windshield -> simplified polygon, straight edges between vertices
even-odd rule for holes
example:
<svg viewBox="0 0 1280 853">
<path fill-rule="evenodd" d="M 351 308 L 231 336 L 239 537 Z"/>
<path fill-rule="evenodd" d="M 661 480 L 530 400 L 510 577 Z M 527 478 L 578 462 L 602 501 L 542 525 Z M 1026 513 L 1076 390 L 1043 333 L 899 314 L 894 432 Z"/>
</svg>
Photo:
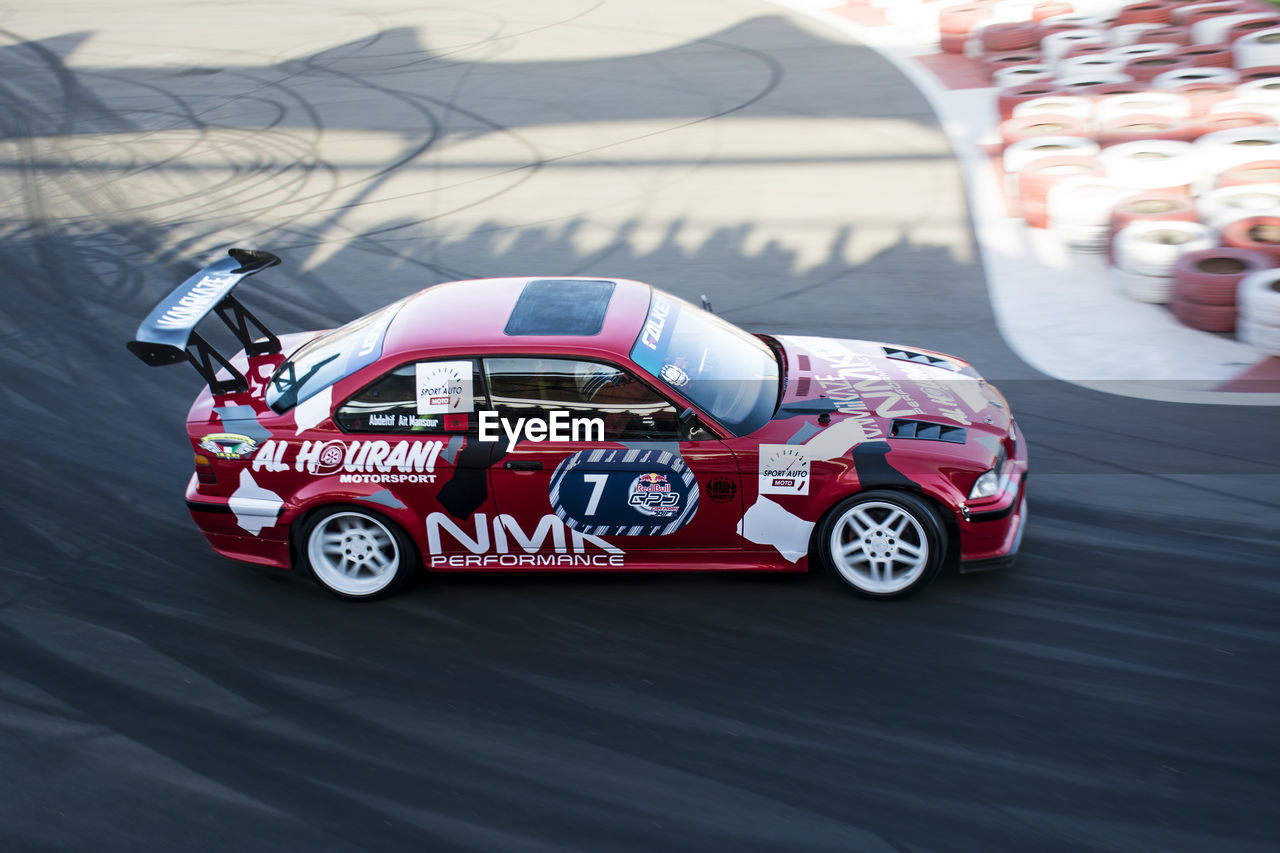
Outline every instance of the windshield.
<svg viewBox="0 0 1280 853">
<path fill-rule="evenodd" d="M 384 336 L 387 328 L 403 303 L 403 299 L 316 338 L 301 347 L 282 363 L 269 382 L 265 396 L 266 403 L 279 414 L 284 412 L 329 386 L 377 360 L 381 355 Z"/>
<path fill-rule="evenodd" d="M 778 365 L 771 350 L 759 340 L 710 313 L 655 288 L 644 326 L 631 351 L 632 359 L 660 381 L 695 403 L 718 422 L 736 435 L 746 435 L 762 427 L 773 414 L 778 388 Z"/>
</svg>

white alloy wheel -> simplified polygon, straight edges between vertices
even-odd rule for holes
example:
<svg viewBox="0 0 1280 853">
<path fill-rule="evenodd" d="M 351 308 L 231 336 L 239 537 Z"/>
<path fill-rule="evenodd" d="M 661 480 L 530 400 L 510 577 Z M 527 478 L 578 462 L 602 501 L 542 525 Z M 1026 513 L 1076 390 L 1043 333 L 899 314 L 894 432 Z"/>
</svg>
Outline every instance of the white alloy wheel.
<svg viewBox="0 0 1280 853">
<path fill-rule="evenodd" d="M 907 594 L 931 580 L 941 565 L 941 536 L 938 523 L 929 509 L 914 496 L 871 492 L 853 499 L 837 509 L 824 525 L 821 534 L 821 545 L 829 562 L 842 578 L 860 594 L 880 598 L 896 597 Z"/>
<path fill-rule="evenodd" d="M 334 508 L 323 513 L 308 524 L 305 536 L 306 558 L 316 580 L 326 589 L 342 597 L 363 599 L 377 597 L 400 585 L 412 571 L 411 549 L 401 533 L 388 522 L 373 514 L 352 508 Z"/>
</svg>

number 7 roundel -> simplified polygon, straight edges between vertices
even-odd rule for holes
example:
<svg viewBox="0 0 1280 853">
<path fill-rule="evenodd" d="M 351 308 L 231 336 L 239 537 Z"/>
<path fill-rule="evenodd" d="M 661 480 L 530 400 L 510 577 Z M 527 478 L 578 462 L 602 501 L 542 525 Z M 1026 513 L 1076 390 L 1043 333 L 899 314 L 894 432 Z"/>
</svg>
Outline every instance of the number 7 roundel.
<svg viewBox="0 0 1280 853">
<path fill-rule="evenodd" d="M 677 452 L 651 448 L 629 449 L 584 449 L 567 457 L 557 466 L 550 483 L 550 503 L 557 516 L 570 528 L 590 535 L 657 536 L 673 533 L 690 523 L 697 511 L 699 491 L 696 479 Z"/>
</svg>

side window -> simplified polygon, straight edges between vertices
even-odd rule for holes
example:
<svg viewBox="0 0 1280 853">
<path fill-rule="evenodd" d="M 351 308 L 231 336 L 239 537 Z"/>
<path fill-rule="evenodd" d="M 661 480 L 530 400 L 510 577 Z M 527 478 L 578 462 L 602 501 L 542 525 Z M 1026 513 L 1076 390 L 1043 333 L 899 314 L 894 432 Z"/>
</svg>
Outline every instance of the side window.
<svg viewBox="0 0 1280 853">
<path fill-rule="evenodd" d="M 476 411 L 486 407 L 479 362 L 471 359 L 449 359 L 405 364 L 387 373 L 354 395 L 339 407 L 334 416 L 335 423 L 345 432 L 412 434 L 443 434 L 476 432 Z"/>
<path fill-rule="evenodd" d="M 565 411 L 571 419 L 585 418 L 602 420 L 605 441 L 641 439 L 658 440 L 677 440 L 679 435 L 678 413 L 675 408 L 632 374 L 607 364 L 558 358 L 497 357 L 484 359 L 493 407 L 501 417 L 510 419 L 534 417 L 549 419 L 553 411 Z"/>
</svg>

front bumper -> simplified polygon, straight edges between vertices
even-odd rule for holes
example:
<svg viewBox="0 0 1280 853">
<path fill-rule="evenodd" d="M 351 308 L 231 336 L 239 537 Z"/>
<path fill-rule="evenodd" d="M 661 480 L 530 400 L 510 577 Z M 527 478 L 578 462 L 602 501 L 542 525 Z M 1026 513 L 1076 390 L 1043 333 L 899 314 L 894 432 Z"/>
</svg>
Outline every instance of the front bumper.
<svg viewBox="0 0 1280 853">
<path fill-rule="evenodd" d="M 1023 536 L 1027 514 L 1026 492 L 1028 473 L 1028 457 L 1026 443 L 1015 421 L 1012 427 L 1015 441 L 1013 454 L 1006 462 L 1006 486 L 1002 494 L 993 499 L 966 506 L 958 519 L 961 550 L 959 568 L 962 573 L 1008 567 L 1014 564 Z"/>
</svg>

